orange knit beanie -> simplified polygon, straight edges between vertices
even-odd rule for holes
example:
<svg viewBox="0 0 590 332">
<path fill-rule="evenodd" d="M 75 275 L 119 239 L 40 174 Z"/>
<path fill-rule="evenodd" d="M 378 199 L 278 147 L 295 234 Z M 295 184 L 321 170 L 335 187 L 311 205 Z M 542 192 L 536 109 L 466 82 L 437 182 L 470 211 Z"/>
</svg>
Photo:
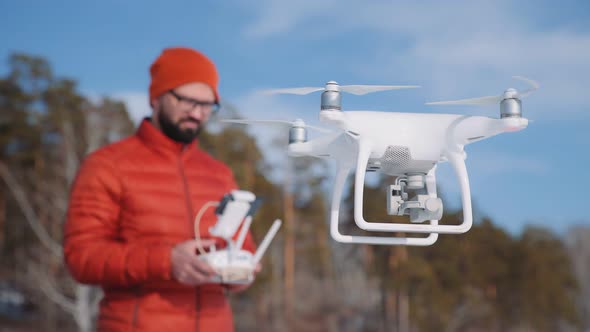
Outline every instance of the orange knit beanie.
<svg viewBox="0 0 590 332">
<path fill-rule="evenodd" d="M 216 101 L 220 101 L 217 89 L 218 83 L 218 75 L 214 63 L 203 54 L 195 50 L 188 48 L 179 47 L 164 49 L 160 56 L 154 62 L 150 67 L 151 81 L 149 89 L 149 95 L 150 101 L 158 97 L 164 93 L 181 85 L 192 82 L 201 82 L 210 86 L 215 94 Z"/>
</svg>

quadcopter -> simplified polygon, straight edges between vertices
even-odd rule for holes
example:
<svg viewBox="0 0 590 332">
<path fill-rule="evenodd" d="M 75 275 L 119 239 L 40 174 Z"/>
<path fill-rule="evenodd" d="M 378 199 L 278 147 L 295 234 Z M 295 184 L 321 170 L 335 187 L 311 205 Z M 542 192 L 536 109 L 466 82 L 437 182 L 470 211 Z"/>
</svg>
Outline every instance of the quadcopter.
<svg viewBox="0 0 590 332">
<path fill-rule="evenodd" d="M 527 127 L 529 121 L 522 116 L 522 98 L 528 95 L 539 87 L 538 82 L 519 76 L 513 77 L 529 84 L 529 89 L 522 91 L 510 88 L 500 95 L 448 101 L 427 103 L 427 105 L 500 105 L 500 118 L 453 114 L 408 113 L 368 111 L 343 111 L 341 93 L 345 92 L 359 95 L 380 91 L 414 88 L 419 86 L 351 85 L 340 85 L 334 81 L 327 82 L 324 87 L 310 87 L 268 90 L 267 94 L 295 94 L 302 95 L 322 90 L 319 120 L 334 130 L 328 130 L 307 125 L 300 119 L 292 122 L 277 120 L 221 120 L 228 123 L 253 124 L 259 123 L 282 124 L 289 128 L 288 155 L 294 157 L 310 156 L 335 159 L 337 170 L 330 208 L 330 234 L 337 242 L 382 245 L 428 246 L 436 242 L 439 234 L 459 234 L 467 232 L 473 225 L 471 194 L 468 175 L 465 163 L 465 146 L 503 133 L 519 131 Z M 395 182 L 387 187 L 387 211 L 388 215 L 409 216 L 410 223 L 402 223 L 364 220 L 363 211 L 363 194 L 366 172 L 377 172 L 396 177 Z M 442 218 L 443 206 L 436 189 L 436 167 L 440 162 L 450 162 L 460 186 L 463 217 L 462 223 L 457 225 L 444 225 L 437 222 Z M 345 182 L 351 170 L 355 170 L 354 181 L 354 221 L 359 228 L 372 232 L 422 233 L 422 237 L 395 236 L 361 236 L 341 234 L 338 228 L 340 207 Z M 323 132 L 319 137 L 309 140 L 307 136 L 307 128 Z"/>
</svg>

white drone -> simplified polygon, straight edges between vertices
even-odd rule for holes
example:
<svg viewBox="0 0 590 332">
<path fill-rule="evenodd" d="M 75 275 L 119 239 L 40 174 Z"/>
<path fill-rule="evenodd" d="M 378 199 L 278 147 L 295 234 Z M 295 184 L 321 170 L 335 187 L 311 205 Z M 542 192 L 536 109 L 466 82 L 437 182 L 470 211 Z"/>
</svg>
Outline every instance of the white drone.
<svg viewBox="0 0 590 332">
<path fill-rule="evenodd" d="M 224 122 L 249 124 L 256 123 L 284 123 L 290 127 L 288 154 L 294 157 L 310 156 L 336 159 L 338 167 L 331 205 L 330 220 L 331 235 L 337 242 L 385 245 L 408 245 L 423 246 L 433 244 L 438 238 L 438 234 L 457 234 L 466 232 L 473 226 L 472 210 L 469 181 L 465 163 L 465 145 L 503 133 L 518 131 L 527 127 L 528 120 L 522 117 L 521 99 L 540 87 L 537 83 L 529 79 L 515 76 L 531 85 L 530 89 L 520 92 L 512 88 L 508 89 L 501 95 L 451 101 L 427 103 L 427 105 L 481 105 L 500 104 L 500 118 L 451 114 L 406 113 L 365 111 L 342 111 L 341 92 L 364 94 L 378 91 L 411 88 L 418 86 L 373 86 L 355 85 L 341 86 L 333 81 L 327 82 L 324 88 L 302 88 L 270 90 L 269 93 L 305 94 L 323 90 L 319 115 L 320 121 L 338 129 L 327 133 L 311 140 L 307 140 L 307 128 L 326 130 L 309 126 L 299 119 L 293 122 L 274 120 L 224 120 Z M 377 171 L 397 177 L 387 192 L 387 212 L 391 215 L 409 215 L 411 223 L 368 221 L 363 218 L 363 193 L 366 171 Z M 458 225 L 439 225 L 443 210 L 442 201 L 437 197 L 435 172 L 438 162 L 451 162 L 460 186 L 464 221 Z M 428 233 L 427 237 L 411 237 L 355 236 L 341 234 L 338 229 L 339 212 L 345 180 L 352 169 L 356 169 L 354 197 L 354 219 L 358 227 L 367 231 L 417 233 Z"/>
</svg>

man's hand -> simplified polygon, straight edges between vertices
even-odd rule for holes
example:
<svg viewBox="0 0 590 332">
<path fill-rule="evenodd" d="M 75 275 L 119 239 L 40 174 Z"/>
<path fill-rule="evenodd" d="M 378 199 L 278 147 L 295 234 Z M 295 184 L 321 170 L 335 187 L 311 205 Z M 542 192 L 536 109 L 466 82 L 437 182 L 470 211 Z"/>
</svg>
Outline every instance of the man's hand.
<svg viewBox="0 0 590 332">
<path fill-rule="evenodd" d="M 189 240 L 178 244 L 172 249 L 171 254 L 172 276 L 178 281 L 183 284 L 194 286 L 200 285 L 208 282 L 216 273 L 208 263 L 198 258 L 197 253 L 197 244 L 200 242 L 203 247 L 208 247 L 216 242 L 210 239 L 206 239 L 201 241 L 193 240 Z"/>
</svg>

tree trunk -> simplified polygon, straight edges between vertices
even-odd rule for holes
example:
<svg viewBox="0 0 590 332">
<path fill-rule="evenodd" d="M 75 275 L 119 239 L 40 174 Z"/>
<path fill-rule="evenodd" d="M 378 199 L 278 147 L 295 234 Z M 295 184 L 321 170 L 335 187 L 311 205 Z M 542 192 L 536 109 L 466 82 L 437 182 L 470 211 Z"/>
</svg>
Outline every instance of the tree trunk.
<svg viewBox="0 0 590 332">
<path fill-rule="evenodd" d="M 409 298 L 406 290 L 403 289 L 398 291 L 398 332 L 410 332 L 409 311 Z"/>
<path fill-rule="evenodd" d="M 6 196 L 3 188 L 3 186 L 1 191 L 0 189 L 0 256 L 2 255 L 4 247 L 5 237 L 6 212 Z"/>
<path fill-rule="evenodd" d="M 397 312 L 398 328 L 398 332 L 409 332 L 410 325 L 409 318 L 409 299 L 407 289 L 403 288 L 401 285 L 397 292 L 398 302 Z M 401 246 L 397 248 L 397 265 L 405 263 L 408 259 L 408 252 L 406 247 Z"/>
<path fill-rule="evenodd" d="M 395 331 L 393 327 L 396 324 L 393 324 L 393 318 L 390 313 L 395 312 L 395 298 L 394 294 L 390 294 L 386 286 L 384 278 L 381 278 L 380 284 L 382 313 L 382 331 L 384 332 Z"/>
<path fill-rule="evenodd" d="M 272 291 L 270 295 L 270 316 L 266 317 L 266 321 L 268 322 L 269 330 L 274 331 L 285 330 L 284 326 L 287 324 L 280 319 L 284 317 L 284 308 L 283 310 L 284 303 L 283 299 L 284 291 L 282 275 L 283 277 L 283 258 L 284 254 L 277 250 L 278 251 L 271 251 L 272 269 L 271 289 Z"/>
<path fill-rule="evenodd" d="M 291 326 L 293 320 L 294 282 L 295 249 L 294 232 L 294 219 L 293 196 L 289 189 L 287 184 L 284 196 L 285 226 L 284 257 L 285 272 L 284 277 L 284 315 L 287 327 Z M 291 181 L 285 180 L 288 184 Z"/>
<path fill-rule="evenodd" d="M 270 331 L 269 326 L 269 303 L 270 299 L 265 293 L 261 293 L 254 296 L 255 308 L 255 312 L 256 318 L 255 318 L 257 330 L 263 332 Z"/>
</svg>

